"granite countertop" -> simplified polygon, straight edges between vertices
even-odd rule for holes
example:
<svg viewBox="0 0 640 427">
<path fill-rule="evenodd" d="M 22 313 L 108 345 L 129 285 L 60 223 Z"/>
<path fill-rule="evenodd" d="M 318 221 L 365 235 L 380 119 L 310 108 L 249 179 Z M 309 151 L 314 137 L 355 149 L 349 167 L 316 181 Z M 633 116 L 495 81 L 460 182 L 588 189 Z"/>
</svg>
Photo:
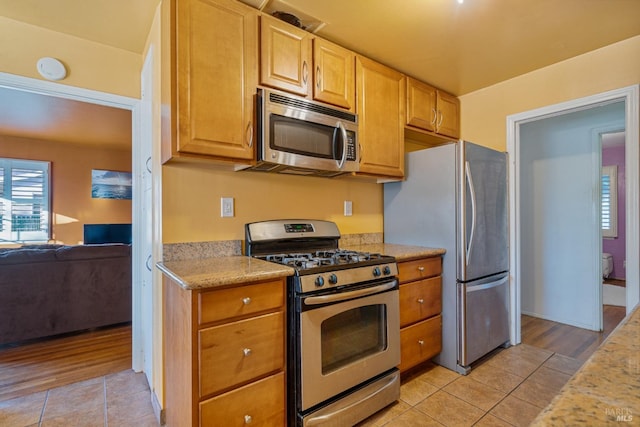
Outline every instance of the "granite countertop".
<svg viewBox="0 0 640 427">
<path fill-rule="evenodd" d="M 289 276 L 294 274 L 293 268 L 245 256 L 229 256 L 223 257 L 196 259 L 191 260 L 171 261 L 156 264 L 160 270 L 175 281 L 183 288 L 187 290 L 194 290 L 222 286 L 240 284 L 253 281 L 264 280 Z"/>
<path fill-rule="evenodd" d="M 159 269 L 186 290 L 193 290 L 218 287 L 293 275 L 295 271 L 290 267 L 245 256 L 236 255 L 167 261 L 156 264 Z M 348 245 L 342 249 L 348 249 L 394 256 L 399 262 L 423 257 L 440 256 L 446 253 L 444 249 L 381 243 Z"/>
<path fill-rule="evenodd" d="M 385 243 L 372 244 L 350 245 L 344 247 L 343 249 L 355 250 L 364 252 L 379 253 L 395 257 L 398 262 L 420 258 L 438 256 L 444 255 L 446 251 L 441 248 L 435 248 Z"/>
<path fill-rule="evenodd" d="M 640 418 L 640 308 L 636 307 L 610 335 L 563 388 L 550 404 L 534 421 L 532 425 L 537 426 L 612 425 L 637 425 Z"/>
</svg>

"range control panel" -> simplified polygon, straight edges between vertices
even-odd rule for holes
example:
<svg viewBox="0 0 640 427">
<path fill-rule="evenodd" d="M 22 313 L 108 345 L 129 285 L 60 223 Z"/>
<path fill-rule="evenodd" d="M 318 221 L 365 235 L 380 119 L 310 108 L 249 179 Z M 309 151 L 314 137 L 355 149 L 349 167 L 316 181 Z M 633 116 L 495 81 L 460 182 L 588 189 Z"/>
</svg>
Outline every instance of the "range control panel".
<svg viewBox="0 0 640 427">
<path fill-rule="evenodd" d="M 314 230 L 312 224 L 307 224 L 309 223 L 304 224 L 298 223 L 300 224 L 284 224 L 285 230 L 288 233 L 294 233 L 313 232 Z"/>
</svg>

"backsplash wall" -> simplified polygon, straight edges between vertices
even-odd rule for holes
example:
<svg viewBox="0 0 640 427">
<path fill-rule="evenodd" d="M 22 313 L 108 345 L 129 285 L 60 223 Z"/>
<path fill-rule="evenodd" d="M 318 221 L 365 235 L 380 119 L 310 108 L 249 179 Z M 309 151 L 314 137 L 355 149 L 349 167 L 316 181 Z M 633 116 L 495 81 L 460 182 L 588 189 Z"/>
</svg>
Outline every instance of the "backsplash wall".
<svg viewBox="0 0 640 427">
<path fill-rule="evenodd" d="M 244 224 L 251 222 L 272 219 L 322 219 L 336 222 L 342 234 L 383 233 L 383 196 L 382 185 L 353 178 L 323 178 L 283 175 L 244 171 L 236 172 L 199 167 L 187 164 L 168 164 L 163 166 L 163 243 L 201 242 L 244 239 Z M 234 197 L 234 218 L 220 218 L 220 201 L 222 197 Z M 348 217 L 343 215 L 344 200 L 353 201 L 353 215 Z"/>
</svg>

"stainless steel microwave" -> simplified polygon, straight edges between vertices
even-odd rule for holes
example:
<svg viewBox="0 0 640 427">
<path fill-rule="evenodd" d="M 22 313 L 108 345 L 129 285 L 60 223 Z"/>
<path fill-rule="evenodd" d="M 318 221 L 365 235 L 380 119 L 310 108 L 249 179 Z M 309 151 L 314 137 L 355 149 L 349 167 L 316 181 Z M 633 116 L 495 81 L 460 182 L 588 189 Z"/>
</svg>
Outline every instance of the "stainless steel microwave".
<svg viewBox="0 0 640 427">
<path fill-rule="evenodd" d="M 357 132 L 357 116 L 349 111 L 336 108 L 280 92 L 259 88 L 256 99 L 257 144 L 257 164 L 249 169 L 253 170 L 301 175 L 334 176 L 359 171 L 359 150 Z"/>
</svg>

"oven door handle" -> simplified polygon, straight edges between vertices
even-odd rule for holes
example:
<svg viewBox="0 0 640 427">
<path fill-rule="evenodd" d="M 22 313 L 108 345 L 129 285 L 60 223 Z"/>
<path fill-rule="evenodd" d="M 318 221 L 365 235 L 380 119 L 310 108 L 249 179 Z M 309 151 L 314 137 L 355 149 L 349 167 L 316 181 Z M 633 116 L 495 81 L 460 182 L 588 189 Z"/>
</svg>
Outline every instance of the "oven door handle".
<svg viewBox="0 0 640 427">
<path fill-rule="evenodd" d="M 334 294 L 328 295 L 306 297 L 303 302 L 307 305 L 318 305 L 323 304 L 343 301 L 358 297 L 371 295 L 383 292 L 394 288 L 398 283 L 394 280 L 390 282 L 368 288 Z"/>
</svg>

